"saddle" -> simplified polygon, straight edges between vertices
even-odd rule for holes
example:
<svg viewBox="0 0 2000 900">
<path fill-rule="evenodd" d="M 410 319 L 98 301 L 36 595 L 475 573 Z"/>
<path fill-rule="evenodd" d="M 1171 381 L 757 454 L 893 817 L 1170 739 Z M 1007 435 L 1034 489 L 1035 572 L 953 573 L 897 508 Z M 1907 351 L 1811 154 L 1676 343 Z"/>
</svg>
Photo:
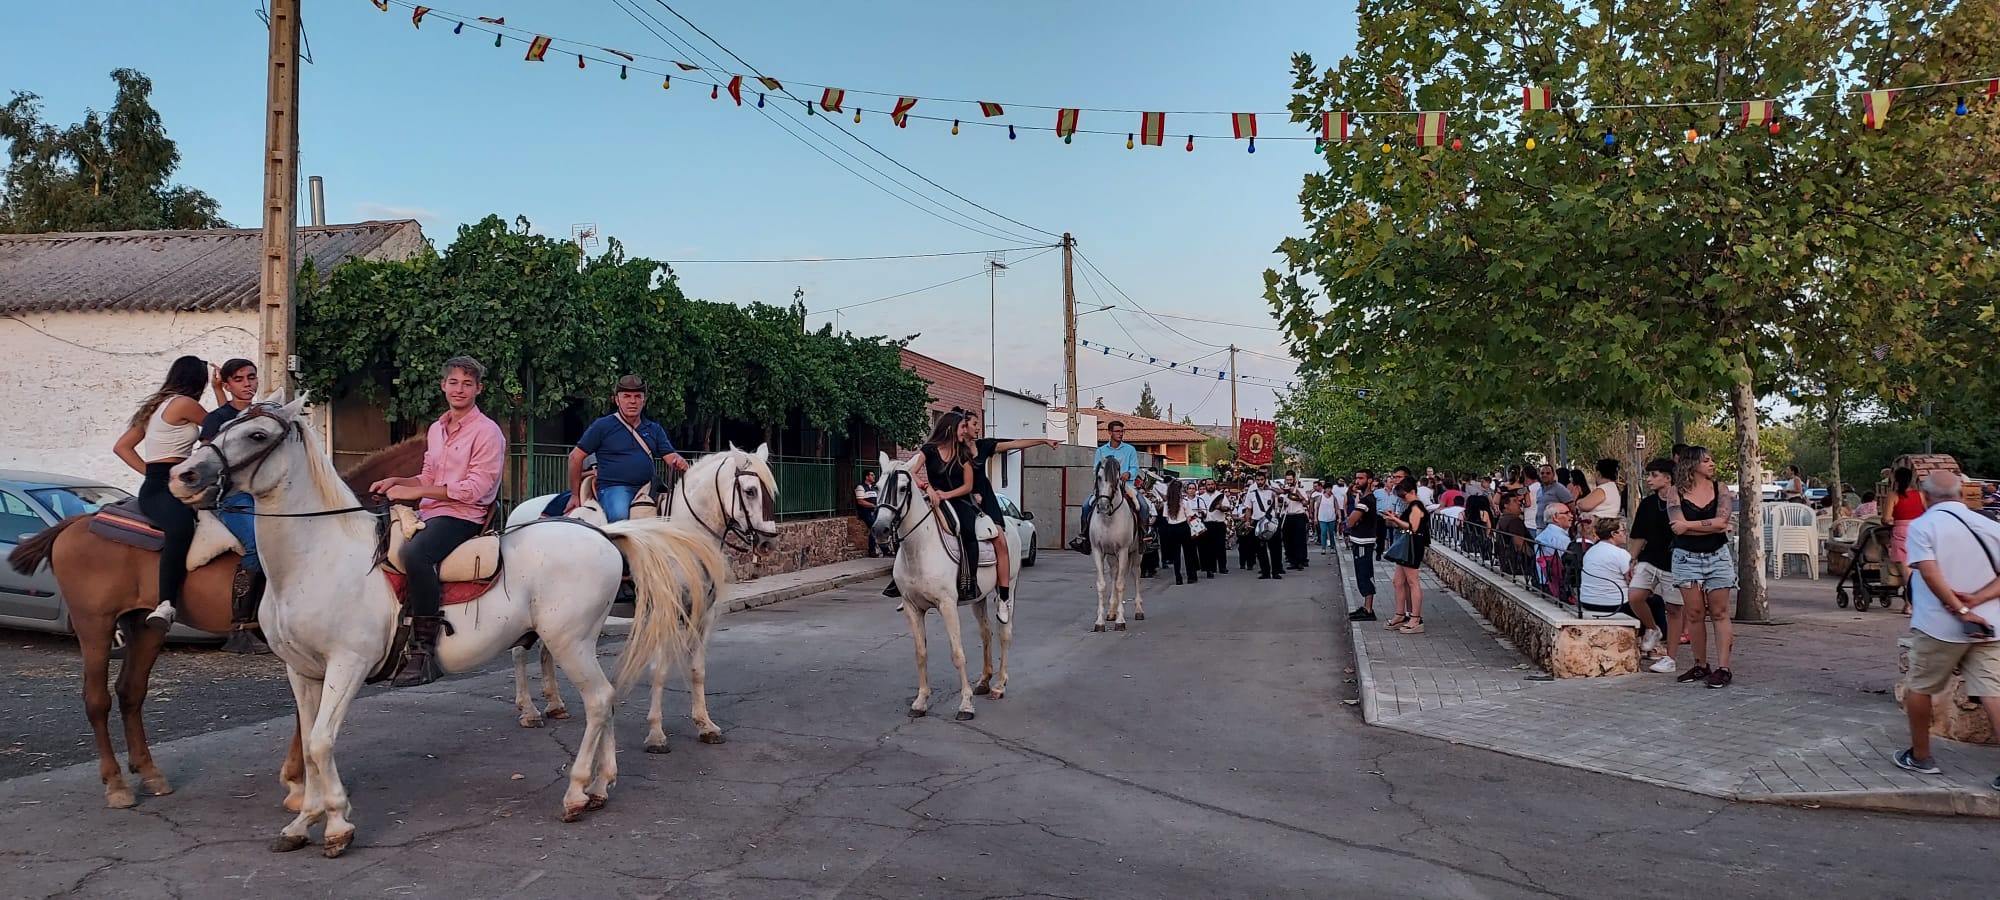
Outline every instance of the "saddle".
<svg viewBox="0 0 2000 900">
<path fill-rule="evenodd" d="M 140 508 L 136 497 L 102 507 L 90 520 L 88 526 L 92 534 L 149 552 L 159 552 L 164 544 L 164 534 Z M 207 510 L 196 510 L 197 525 L 186 563 L 187 571 L 194 571 L 228 553 L 244 554 L 243 546 L 214 513 Z"/>
<path fill-rule="evenodd" d="M 584 497 L 577 509 L 571 512 L 569 516 L 600 526 L 606 523 L 601 506 L 597 500 L 597 472 L 593 470 L 584 474 L 577 493 Z M 640 487 L 629 509 L 627 519 L 634 519 L 655 517 L 663 514 L 659 497 L 652 483 Z M 561 515 L 572 494 L 566 491 L 553 496 L 547 507 L 543 511 L 543 517 L 553 517 Z"/>
<path fill-rule="evenodd" d="M 1001 526 L 982 512 L 976 517 L 974 526 L 978 549 L 978 567 L 989 568 L 997 565 L 997 553 L 993 543 L 1002 533 Z M 957 517 L 958 513 L 949 503 L 941 507 L 942 512 L 940 517 L 941 525 L 948 534 L 955 537 L 959 535 L 960 524 Z"/>
<path fill-rule="evenodd" d="M 445 606 L 467 603 L 485 594 L 496 583 L 501 570 L 500 536 L 496 533 L 486 533 L 467 541 L 454 550 L 440 565 L 440 577 L 443 583 L 442 601 Z M 401 551 L 410 538 L 425 527 L 414 508 L 406 505 L 397 505 L 390 508 L 388 546 L 381 568 L 400 604 L 404 600 L 407 578 L 399 563 Z"/>
</svg>

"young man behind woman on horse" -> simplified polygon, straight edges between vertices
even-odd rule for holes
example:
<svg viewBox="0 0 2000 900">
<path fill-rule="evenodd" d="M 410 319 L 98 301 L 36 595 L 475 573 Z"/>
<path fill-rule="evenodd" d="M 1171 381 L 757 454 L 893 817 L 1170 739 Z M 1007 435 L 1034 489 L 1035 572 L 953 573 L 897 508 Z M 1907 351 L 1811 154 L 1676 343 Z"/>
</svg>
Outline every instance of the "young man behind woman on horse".
<svg viewBox="0 0 2000 900">
<path fill-rule="evenodd" d="M 422 471 L 418 476 L 385 478 L 369 486 L 370 493 L 384 495 L 392 502 L 416 501 L 424 527 L 403 545 L 399 565 L 408 578 L 404 612 L 411 627 L 412 642 L 392 682 L 394 686 L 405 687 L 431 683 L 443 674 L 435 655 L 443 626 L 440 564 L 460 545 L 480 534 L 498 497 L 507 441 L 499 426 L 479 410 L 475 402 L 483 387 L 484 366 L 473 358 L 460 356 L 445 363 L 441 387 L 449 410 L 430 426 Z"/>
<path fill-rule="evenodd" d="M 250 493 L 240 492 L 219 498 L 216 512 L 218 517 L 242 546 L 244 552 L 232 585 L 232 628 L 221 650 L 244 654 L 263 654 L 271 651 L 258 633 L 257 612 L 266 584 L 256 546 L 254 503 Z M 198 438 L 200 443 L 211 443 L 222 428 L 237 418 L 254 401 L 259 385 L 259 375 L 256 365 L 247 359 L 233 358 L 223 363 L 217 373 L 216 383 L 226 400 L 203 419 Z"/>
</svg>

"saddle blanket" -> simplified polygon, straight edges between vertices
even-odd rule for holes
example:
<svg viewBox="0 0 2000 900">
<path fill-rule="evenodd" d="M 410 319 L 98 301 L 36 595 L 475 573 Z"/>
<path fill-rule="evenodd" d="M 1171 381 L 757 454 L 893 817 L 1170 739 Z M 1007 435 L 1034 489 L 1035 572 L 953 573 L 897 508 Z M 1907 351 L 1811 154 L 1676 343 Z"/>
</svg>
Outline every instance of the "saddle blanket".
<svg viewBox="0 0 2000 900">
<path fill-rule="evenodd" d="M 498 572 L 492 577 L 481 581 L 445 582 L 442 586 L 442 606 L 462 605 L 477 599 L 492 589 L 498 580 Z M 382 574 L 386 577 L 399 605 L 406 605 L 407 575 L 383 569 Z"/>
<path fill-rule="evenodd" d="M 158 552 L 164 544 L 164 535 L 140 509 L 136 497 L 102 507 L 90 519 L 88 526 L 94 535 L 148 552 Z M 198 510 L 195 536 L 188 550 L 187 568 L 191 571 L 198 569 L 226 553 L 233 552 L 241 556 L 245 549 L 215 514 L 207 510 Z"/>
</svg>

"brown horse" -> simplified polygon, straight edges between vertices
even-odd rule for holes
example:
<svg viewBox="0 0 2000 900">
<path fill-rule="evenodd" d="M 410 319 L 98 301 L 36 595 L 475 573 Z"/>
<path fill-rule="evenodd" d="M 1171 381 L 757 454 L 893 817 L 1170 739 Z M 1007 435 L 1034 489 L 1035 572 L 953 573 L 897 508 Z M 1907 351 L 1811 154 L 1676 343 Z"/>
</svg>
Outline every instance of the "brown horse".
<svg viewBox="0 0 2000 900">
<path fill-rule="evenodd" d="M 109 663 L 117 621 L 128 613 L 149 611 L 158 604 L 158 554 L 100 537 L 88 528 L 89 514 L 71 517 L 21 543 L 7 558 L 16 572 L 31 573 L 46 562 L 55 572 L 82 655 L 85 706 L 95 736 L 107 806 L 126 809 L 136 804 L 135 795 L 124 779 L 110 736 Z M 130 627 L 116 694 L 127 746 L 130 772 L 138 774 L 152 795 L 170 794 L 173 788 L 157 766 L 145 736 L 142 711 L 152 670 L 164 643 L 162 631 Z M 215 633 L 227 632 L 231 623 L 231 585 L 239 556 L 230 552 L 188 574 L 177 619 L 191 627 Z M 380 477 L 414 474 L 421 469 L 425 440 L 420 436 L 383 449 L 356 464 L 344 478 L 359 494 Z M 296 726 L 280 777 L 287 790 L 285 806 L 296 812 L 303 798 L 303 760 Z"/>
</svg>

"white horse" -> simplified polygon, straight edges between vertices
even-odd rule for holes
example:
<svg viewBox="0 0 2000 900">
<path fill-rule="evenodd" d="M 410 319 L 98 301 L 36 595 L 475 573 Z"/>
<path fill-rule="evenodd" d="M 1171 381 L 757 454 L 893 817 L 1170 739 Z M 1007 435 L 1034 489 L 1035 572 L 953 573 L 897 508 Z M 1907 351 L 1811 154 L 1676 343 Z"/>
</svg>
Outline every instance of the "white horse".
<svg viewBox="0 0 2000 900">
<path fill-rule="evenodd" d="M 322 442 L 302 417 L 303 397 L 287 405 L 255 404 L 173 470 L 169 484 L 184 501 L 199 498 L 225 481 L 256 498 L 258 543 L 269 582 L 258 617 L 275 653 L 286 663 L 298 710 L 305 761 L 303 804 L 271 848 L 282 853 L 305 846 L 311 825 L 325 819 L 325 855 L 342 854 L 354 838 L 350 801 L 335 762 L 335 746 L 349 707 L 370 673 L 384 667 L 401 610 L 385 576 L 379 573 L 376 524 L 341 481 Z M 638 596 L 634 624 L 618 675 L 619 688 L 629 685 L 661 648 L 676 658 L 691 651 L 691 602 L 726 576 L 727 564 L 708 538 L 692 525 L 655 520 L 612 525 L 600 532 L 577 522 L 542 524 L 502 537 L 503 567 L 490 592 L 470 603 L 445 608 L 448 628 L 438 647 L 446 671 L 465 672 L 534 632 L 546 642 L 584 699 L 587 722 L 562 802 L 565 822 L 603 805 L 617 776 L 612 714 L 615 692 L 596 659 L 597 638 L 619 585 L 622 555 L 630 564 Z M 741 506 L 752 529 L 765 527 L 764 504 L 752 501 Z"/>
<path fill-rule="evenodd" d="M 1139 528 L 1139 511 L 1131 495 L 1125 490 L 1118 460 L 1106 457 L 1096 469 L 1089 537 L 1098 598 L 1097 616 L 1093 621 L 1093 632 L 1104 632 L 1106 622 L 1115 622 L 1115 631 L 1127 631 L 1124 603 L 1125 584 L 1129 575 L 1133 585 L 1136 620 L 1144 621 L 1143 579 L 1136 577 L 1145 551 Z M 1106 566 L 1112 567 L 1112 592 L 1107 595 Z"/>
<path fill-rule="evenodd" d="M 695 523 L 713 539 L 718 553 L 732 535 L 759 549 L 775 541 L 776 531 L 768 533 L 734 530 L 740 518 L 729 505 L 741 503 L 753 481 L 759 489 L 758 494 L 774 504 L 778 491 L 768 463 L 768 444 L 751 454 L 732 447 L 727 451 L 704 456 L 677 478 L 672 492 L 662 506 L 634 504 L 631 520 L 662 515 L 673 521 Z M 721 730 L 708 713 L 705 694 L 705 653 L 720 614 L 712 609 L 714 595 L 701 599 L 689 616 L 695 627 L 686 672 L 691 701 L 691 717 L 702 743 L 717 744 L 725 742 Z M 645 750 L 650 753 L 670 752 L 662 714 L 664 689 L 673 661 L 658 657 L 650 661 L 651 689 Z M 517 690 L 516 701 L 521 727 L 540 727 L 544 721 L 529 692 L 525 649 L 513 649 Z M 548 719 L 569 718 L 554 676 L 554 662 L 546 643 L 541 649 L 542 685 Z M 522 503 L 508 518 L 509 531 L 535 521 L 555 495 L 545 495 Z M 599 503 L 593 498 L 582 501 L 569 516 L 601 526 L 606 521 Z M 765 520 L 775 522 L 775 510 L 767 510 Z"/>
<path fill-rule="evenodd" d="M 997 623 L 1000 638 L 998 669 L 994 665 L 992 647 L 994 622 L 989 622 L 987 598 L 995 592 L 996 570 L 990 566 L 977 569 L 978 599 L 971 603 L 981 633 L 983 672 L 976 689 L 968 681 L 958 618 L 958 557 L 962 551 L 959 537 L 947 533 L 937 508 L 927 503 L 916 488 L 912 470 L 922 464 L 920 456 L 899 464 L 883 453 L 879 460 L 882 471 L 877 515 L 873 527 L 879 541 L 894 533 L 899 544 L 892 575 L 900 588 L 915 650 L 919 690 L 908 711 L 912 718 L 927 713 L 931 692 L 927 674 L 926 612 L 936 608 L 943 623 L 960 680 L 961 700 L 956 719 L 974 719 L 973 696 L 990 694 L 996 700 L 1005 696 L 1008 680 L 1007 661 L 1014 621 L 1023 607 L 1017 602 L 1008 622 Z M 1014 553 L 1010 562 L 1011 583 L 1018 592 L 1021 553 Z M 1010 547 L 1027 546 L 1016 524 L 1008 522 Z"/>
</svg>

